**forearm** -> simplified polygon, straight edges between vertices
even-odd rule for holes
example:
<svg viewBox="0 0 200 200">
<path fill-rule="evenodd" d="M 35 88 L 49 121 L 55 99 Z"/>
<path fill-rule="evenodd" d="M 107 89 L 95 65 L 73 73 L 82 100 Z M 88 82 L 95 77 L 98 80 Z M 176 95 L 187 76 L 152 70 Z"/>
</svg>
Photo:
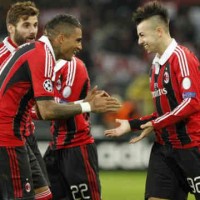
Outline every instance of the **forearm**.
<svg viewBox="0 0 200 200">
<path fill-rule="evenodd" d="M 157 114 L 156 112 L 154 113 L 153 113 L 150 115 L 144 116 L 138 119 L 129 119 L 129 123 L 131 128 L 131 130 L 141 130 L 141 125 L 142 125 L 148 122 L 149 121 L 150 121 L 156 118 Z"/>
<path fill-rule="evenodd" d="M 45 120 L 62 119 L 66 119 L 77 114 L 81 114 L 81 113 L 85 112 L 81 106 L 80 104 L 72 104 L 74 103 L 66 104 L 60 104 L 56 103 L 53 101 L 38 101 L 37 103 L 39 111 L 40 114 L 42 119 Z"/>
</svg>

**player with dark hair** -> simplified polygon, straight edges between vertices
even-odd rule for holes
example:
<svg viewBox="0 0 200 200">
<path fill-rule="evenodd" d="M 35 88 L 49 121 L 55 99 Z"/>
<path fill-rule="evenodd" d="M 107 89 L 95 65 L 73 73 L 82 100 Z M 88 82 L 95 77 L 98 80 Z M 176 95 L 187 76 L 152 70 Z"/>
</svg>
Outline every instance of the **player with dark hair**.
<svg viewBox="0 0 200 200">
<path fill-rule="evenodd" d="M 4 39 L 0 46 L 0 66 L 10 56 L 12 56 L 12 54 L 17 48 L 19 46 L 27 42 L 35 41 L 38 30 L 38 21 L 39 11 L 34 2 L 28 1 L 19 2 L 12 4 L 10 8 L 7 13 L 6 22 L 8 32 L 9 36 Z M 45 165 L 41 154 L 38 147 L 36 139 L 33 133 L 35 128 L 30 115 L 28 115 L 25 126 L 26 127 L 23 133 L 25 137 L 28 150 L 30 163 L 31 167 L 33 182 L 35 194 L 35 199 L 40 199 L 45 198 L 45 199 L 51 196 L 51 193 L 48 186 L 48 178 Z M 4 183 L 5 187 L 0 187 L 2 190 L 0 193 L 6 194 L 6 184 Z M 8 194 L 7 198 L 10 196 Z"/>
<path fill-rule="evenodd" d="M 44 157 L 51 185 L 51 189 L 54 200 L 59 200 L 63 199 L 67 200 L 82 199 L 86 199 L 101 200 L 101 193 L 99 175 L 98 166 L 97 151 L 91 131 L 89 118 L 90 119 L 89 113 L 83 113 L 69 118 L 65 120 L 58 120 L 52 121 L 51 129 L 52 137 L 52 141 L 45 154 Z M 53 78 L 55 82 L 55 100 L 59 103 L 81 102 L 86 96 L 90 88 L 90 80 L 88 76 L 87 70 L 83 62 L 76 57 L 73 57 L 71 61 L 59 60 L 54 69 L 55 76 Z"/>
<path fill-rule="evenodd" d="M 27 117 L 35 102 L 38 114 L 43 120 L 61 119 L 65 119 L 77 114 L 92 112 L 117 111 L 120 107 L 119 103 L 115 98 L 107 96 L 104 91 L 99 92 L 94 89 L 89 94 L 84 101 L 78 104 L 59 104 L 54 101 L 54 94 L 53 85 L 51 80 L 56 60 L 61 59 L 71 60 L 74 54 L 82 49 L 81 40 L 82 42 L 82 31 L 80 22 L 73 16 L 65 14 L 54 17 L 46 26 L 46 37 L 44 34 L 37 42 L 31 43 L 27 43 L 23 45 L 8 58 L 1 67 L 0 74 L 0 159 L 0 185 L 7 190 L 1 189 L 0 195 L 3 199 L 27 199 L 31 200 L 35 199 L 34 194 L 31 172 L 27 150 L 25 144 L 24 134 Z"/>
<path fill-rule="evenodd" d="M 189 191 L 195 195 L 196 199 L 200 199 L 200 191 L 199 187 L 200 183 L 200 95 L 200 73 L 199 69 L 200 63 L 194 54 L 185 47 L 180 45 L 170 36 L 169 27 L 169 18 L 166 9 L 160 3 L 156 2 L 150 2 L 139 8 L 134 12 L 133 17 L 137 27 L 138 41 L 139 45 L 143 46 L 147 52 L 156 54 L 150 70 L 150 88 L 155 106 L 156 112 L 148 116 L 142 117 L 140 119 L 124 120 L 116 120 L 120 124 L 117 128 L 105 131 L 105 135 L 112 137 L 122 135 L 132 130 L 143 130 L 140 135 L 130 140 L 130 143 L 138 142 L 148 135 L 154 130 L 156 138 L 153 146 L 150 157 L 146 186 L 145 198 L 152 200 L 164 199 L 177 200 L 182 200 L 186 199 Z"/>
</svg>

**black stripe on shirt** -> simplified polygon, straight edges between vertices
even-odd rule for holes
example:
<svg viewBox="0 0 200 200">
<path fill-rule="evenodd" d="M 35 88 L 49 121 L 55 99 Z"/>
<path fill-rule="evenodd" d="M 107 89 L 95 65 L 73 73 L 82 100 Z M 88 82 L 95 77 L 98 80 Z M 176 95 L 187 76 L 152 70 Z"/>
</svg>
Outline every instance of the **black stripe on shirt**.
<svg viewBox="0 0 200 200">
<path fill-rule="evenodd" d="M 1 88 L 4 81 L 6 77 L 7 75 L 8 77 L 9 72 L 12 68 L 13 67 L 15 62 L 18 61 L 18 58 L 19 60 L 22 55 L 35 48 L 35 44 L 33 43 L 30 44 L 25 46 L 24 46 L 18 50 L 16 52 L 12 57 L 10 61 L 7 63 L 5 67 L 3 66 L 4 69 L 3 70 L 1 75 L 0 76 L 0 88 Z"/>
<path fill-rule="evenodd" d="M 20 130 L 21 122 L 23 118 L 24 113 L 25 115 L 27 104 L 28 106 L 28 102 L 32 99 L 33 95 L 33 91 L 31 88 L 23 97 L 20 102 L 19 106 L 18 111 L 14 119 L 14 130 L 15 136 L 19 138 L 21 141 L 22 139 L 21 140 Z M 24 133 L 21 134 L 25 134 L 25 131 L 24 129 Z"/>
<path fill-rule="evenodd" d="M 162 108 L 160 100 L 160 96 L 157 96 L 155 99 L 156 103 L 156 107 L 158 115 L 160 116 L 164 114 L 162 110 Z M 164 128 L 163 127 L 161 136 L 163 140 L 167 145 L 169 142 L 169 134 L 166 128 Z M 155 86 L 158 82 L 158 76 L 159 76 L 158 74 L 154 74 L 154 90 L 158 90 L 158 88 L 155 88 Z"/>
<path fill-rule="evenodd" d="M 172 79 L 167 83 L 164 82 L 164 76 L 163 78 L 163 87 L 165 87 L 167 91 L 167 97 L 171 111 L 179 105 L 179 104 L 176 98 L 172 84 Z M 190 137 L 188 136 L 186 128 L 185 123 L 184 121 L 181 121 L 175 124 L 177 136 L 181 143 L 183 145 L 187 144 L 191 142 Z M 169 79 L 171 76 L 170 66 L 168 63 L 165 68 L 165 73 L 166 71 L 169 75 Z"/>
</svg>

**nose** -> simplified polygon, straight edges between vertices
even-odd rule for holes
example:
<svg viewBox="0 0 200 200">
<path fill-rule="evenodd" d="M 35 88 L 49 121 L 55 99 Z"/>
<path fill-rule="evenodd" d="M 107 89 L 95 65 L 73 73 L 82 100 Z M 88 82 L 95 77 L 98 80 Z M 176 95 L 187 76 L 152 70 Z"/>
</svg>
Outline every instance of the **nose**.
<svg viewBox="0 0 200 200">
<path fill-rule="evenodd" d="M 141 45 L 142 44 L 142 40 L 139 36 L 138 40 L 138 44 Z"/>
<path fill-rule="evenodd" d="M 80 50 L 82 50 L 82 43 L 79 43 L 78 48 Z"/>
<path fill-rule="evenodd" d="M 38 27 L 34 26 L 31 26 L 30 29 L 30 33 L 32 34 L 36 34 L 38 30 Z"/>
</svg>

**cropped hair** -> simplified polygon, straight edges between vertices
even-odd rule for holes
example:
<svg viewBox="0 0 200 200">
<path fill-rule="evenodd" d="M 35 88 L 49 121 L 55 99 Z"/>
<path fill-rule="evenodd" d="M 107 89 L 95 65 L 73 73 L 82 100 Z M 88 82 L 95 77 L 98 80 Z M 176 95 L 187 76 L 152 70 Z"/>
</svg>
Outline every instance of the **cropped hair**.
<svg viewBox="0 0 200 200">
<path fill-rule="evenodd" d="M 19 21 L 21 17 L 23 19 L 25 20 L 29 18 L 27 17 L 34 16 L 39 16 L 39 10 L 36 6 L 34 2 L 29 1 L 26 1 L 22 2 L 18 2 L 12 5 L 11 6 L 7 13 L 6 22 L 8 24 L 16 25 Z"/>
<path fill-rule="evenodd" d="M 141 23 L 143 21 L 152 17 L 157 16 L 167 25 L 169 24 L 169 18 L 167 10 L 162 6 L 160 2 L 156 1 L 151 1 L 138 8 L 133 14 L 132 19 L 135 23 L 137 25 Z"/>
<path fill-rule="evenodd" d="M 77 18 L 71 15 L 67 14 L 61 14 L 57 15 L 52 19 L 48 22 L 47 23 L 44 28 L 46 36 L 52 37 L 59 33 L 61 33 L 65 34 L 70 35 L 74 29 L 75 28 L 80 28 L 82 27 L 81 24 Z"/>
</svg>

